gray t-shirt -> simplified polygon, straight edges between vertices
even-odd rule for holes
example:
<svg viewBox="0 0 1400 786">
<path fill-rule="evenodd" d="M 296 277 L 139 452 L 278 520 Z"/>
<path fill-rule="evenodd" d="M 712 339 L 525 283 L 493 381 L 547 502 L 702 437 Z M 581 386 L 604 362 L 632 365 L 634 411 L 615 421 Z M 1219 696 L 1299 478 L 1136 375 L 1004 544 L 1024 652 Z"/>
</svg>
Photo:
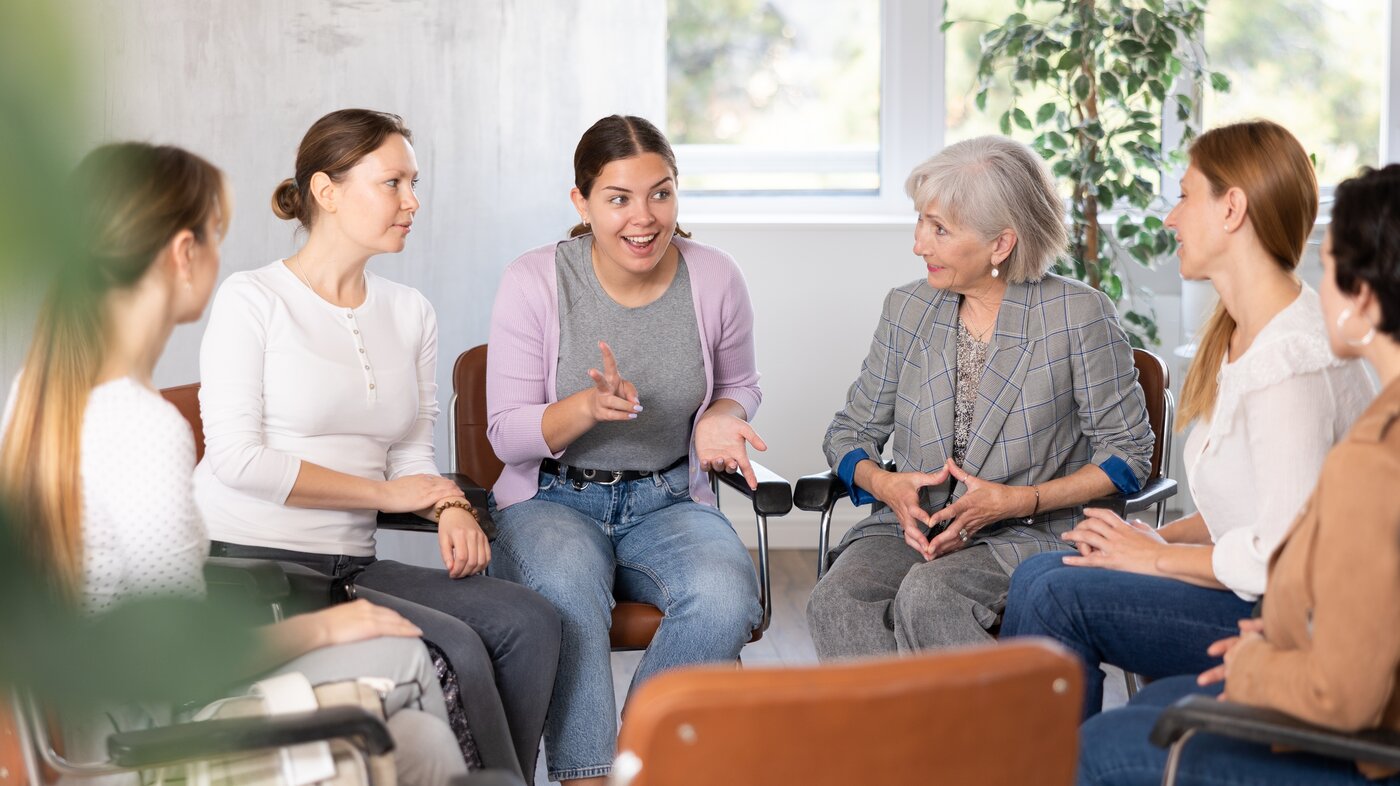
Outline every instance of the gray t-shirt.
<svg viewBox="0 0 1400 786">
<path fill-rule="evenodd" d="M 560 328 L 559 356 L 556 377 L 556 395 L 560 399 L 594 385 L 587 373 L 590 368 L 603 369 L 598 341 L 606 341 L 613 351 L 621 376 L 635 385 L 644 410 L 635 420 L 599 423 L 567 447 L 560 461 L 571 466 L 608 470 L 652 470 L 665 468 L 689 452 L 693 419 L 705 396 L 706 382 L 698 325 L 687 266 L 682 257 L 670 287 L 654 302 L 635 308 L 622 307 L 605 292 L 593 271 L 590 234 L 558 244 L 556 262 Z"/>
</svg>

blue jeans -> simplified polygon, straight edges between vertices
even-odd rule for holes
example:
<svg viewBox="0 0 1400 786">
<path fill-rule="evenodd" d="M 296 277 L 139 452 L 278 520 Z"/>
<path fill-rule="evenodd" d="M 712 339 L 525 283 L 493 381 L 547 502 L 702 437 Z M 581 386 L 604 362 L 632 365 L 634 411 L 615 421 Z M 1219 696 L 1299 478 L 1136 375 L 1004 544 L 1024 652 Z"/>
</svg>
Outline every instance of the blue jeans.
<svg viewBox="0 0 1400 786">
<path fill-rule="evenodd" d="M 1253 604 L 1242 600 L 1231 591 L 1202 588 L 1177 580 L 1111 570 L 1063 565 L 1064 554 L 1040 554 L 1023 561 L 1013 574 L 1000 636 L 1043 636 L 1057 640 L 1079 656 L 1085 668 L 1084 719 L 1101 712 L 1104 676 L 1099 666 L 1105 662 L 1151 679 L 1205 671 L 1221 662 L 1205 654 L 1209 644 L 1238 633 L 1238 621 L 1251 615 Z"/>
<path fill-rule="evenodd" d="M 609 774 L 616 743 L 616 709 L 611 675 L 609 631 L 614 597 L 654 604 L 666 614 L 632 681 L 632 689 L 661 671 L 690 664 L 734 661 L 762 616 L 752 559 L 726 518 L 716 509 L 689 499 L 688 466 L 682 465 L 666 473 L 610 486 L 572 481 L 542 472 L 536 497 L 493 512 L 498 529 L 490 575 L 525 584 L 552 602 L 563 620 L 560 660 L 545 730 L 549 776 L 553 781 Z"/>
<path fill-rule="evenodd" d="M 1100 714 L 1082 725 L 1078 781 L 1081 786 L 1155 786 L 1161 782 L 1168 750 L 1152 745 L 1147 736 L 1163 709 L 1181 698 L 1196 693 L 1218 696 L 1220 684 L 1204 689 L 1195 684 L 1195 675 L 1183 675 L 1153 682 L 1136 695 L 1127 706 Z M 1287 786 L 1346 784 L 1372 784 L 1376 786 L 1400 785 L 1400 776 L 1373 781 L 1365 778 L 1351 761 L 1331 759 L 1304 753 L 1273 753 L 1269 746 L 1201 733 L 1186 742 L 1176 783 L 1180 785 Z"/>
</svg>

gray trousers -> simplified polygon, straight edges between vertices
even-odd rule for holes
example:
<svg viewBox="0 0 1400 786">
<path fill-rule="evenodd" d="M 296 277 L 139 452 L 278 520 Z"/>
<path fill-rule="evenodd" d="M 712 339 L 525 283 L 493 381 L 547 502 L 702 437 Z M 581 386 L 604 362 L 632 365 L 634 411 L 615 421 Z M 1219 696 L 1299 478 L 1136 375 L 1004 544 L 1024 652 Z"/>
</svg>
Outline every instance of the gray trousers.
<svg viewBox="0 0 1400 786">
<path fill-rule="evenodd" d="M 807 618 L 817 654 L 823 660 L 906 653 L 948 646 L 984 643 L 994 640 L 989 631 L 996 625 L 1007 598 L 1011 578 L 986 545 L 975 544 L 929 562 L 900 538 L 874 534 L 849 543 L 814 589 L 807 606 Z"/>
</svg>

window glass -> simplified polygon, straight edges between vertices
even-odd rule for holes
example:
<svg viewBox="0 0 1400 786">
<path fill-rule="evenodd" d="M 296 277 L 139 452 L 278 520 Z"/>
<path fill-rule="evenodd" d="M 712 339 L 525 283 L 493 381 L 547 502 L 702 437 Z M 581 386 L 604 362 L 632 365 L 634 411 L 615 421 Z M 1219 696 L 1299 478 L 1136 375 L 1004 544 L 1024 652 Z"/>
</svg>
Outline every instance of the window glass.
<svg viewBox="0 0 1400 786">
<path fill-rule="evenodd" d="M 864 0 L 668 0 L 668 137 L 677 148 L 684 191 L 735 192 L 874 191 L 879 189 L 881 3 Z"/>
</svg>

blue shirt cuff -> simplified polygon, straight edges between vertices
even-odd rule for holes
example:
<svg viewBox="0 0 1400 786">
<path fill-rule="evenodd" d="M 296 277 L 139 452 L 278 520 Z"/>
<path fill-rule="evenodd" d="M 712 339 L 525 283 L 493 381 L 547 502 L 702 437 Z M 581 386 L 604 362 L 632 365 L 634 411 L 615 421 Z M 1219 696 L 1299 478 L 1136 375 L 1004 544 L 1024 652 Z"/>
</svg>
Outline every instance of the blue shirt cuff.
<svg viewBox="0 0 1400 786">
<path fill-rule="evenodd" d="M 1099 466 L 1108 476 L 1120 493 L 1130 494 L 1141 490 L 1141 484 L 1126 461 L 1117 456 L 1112 456 Z"/>
<path fill-rule="evenodd" d="M 854 481 L 854 474 L 856 466 L 860 461 L 871 459 L 865 449 L 857 448 L 847 453 L 841 460 L 836 470 L 837 476 L 846 484 L 851 502 L 857 506 L 861 506 L 871 504 L 876 501 L 873 495 L 857 486 Z"/>
</svg>

